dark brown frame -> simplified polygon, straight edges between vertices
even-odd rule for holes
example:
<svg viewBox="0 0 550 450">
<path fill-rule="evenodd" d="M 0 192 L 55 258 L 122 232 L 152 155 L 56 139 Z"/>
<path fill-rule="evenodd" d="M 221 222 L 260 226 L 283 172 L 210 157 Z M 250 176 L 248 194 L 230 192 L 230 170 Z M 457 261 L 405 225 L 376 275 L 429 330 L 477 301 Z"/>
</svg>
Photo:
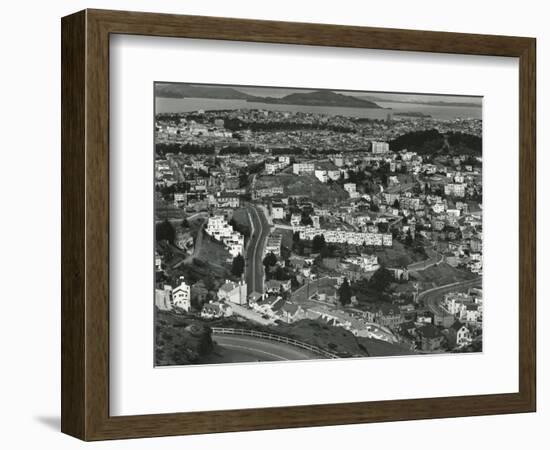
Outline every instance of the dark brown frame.
<svg viewBox="0 0 550 450">
<path fill-rule="evenodd" d="M 86 10 L 62 18 L 62 387 L 62 432 L 87 440 L 145 437 L 405 420 L 526 412 L 535 411 L 536 407 L 536 129 L 535 107 L 536 40 L 532 38 L 281 22 L 99 10 Z M 502 394 L 282 407 L 271 408 L 114 417 L 109 415 L 109 91 L 109 35 L 114 33 L 155 36 L 195 38 L 410 51 L 519 57 L 520 87 L 519 115 L 520 119 L 519 147 L 520 169 L 519 235 L 520 243 L 519 277 L 519 392 Z"/>
</svg>

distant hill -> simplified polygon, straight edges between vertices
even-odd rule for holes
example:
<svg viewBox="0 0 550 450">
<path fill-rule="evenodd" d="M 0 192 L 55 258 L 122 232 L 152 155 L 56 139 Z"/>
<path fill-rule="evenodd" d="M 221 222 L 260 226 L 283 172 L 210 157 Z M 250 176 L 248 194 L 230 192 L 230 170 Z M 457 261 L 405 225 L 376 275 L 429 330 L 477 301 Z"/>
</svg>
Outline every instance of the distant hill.
<svg viewBox="0 0 550 450">
<path fill-rule="evenodd" d="M 340 94 L 330 91 L 315 91 L 307 93 L 295 93 L 287 95 L 281 98 L 267 97 L 256 97 L 248 98 L 247 101 L 274 104 L 296 105 L 315 106 L 349 107 L 362 108 L 382 108 L 371 100 L 366 100 L 351 96 Z"/>
<path fill-rule="evenodd" d="M 250 95 L 233 88 L 227 87 L 218 87 L 171 83 L 160 83 L 155 86 L 155 96 L 163 98 L 203 98 L 214 99 L 245 100 L 251 102 L 274 104 L 318 106 L 348 107 L 363 108 L 382 108 L 372 101 L 347 95 L 340 94 L 330 91 L 317 91 L 305 93 L 295 93 L 287 95 L 281 98 L 256 96 Z"/>
<path fill-rule="evenodd" d="M 375 102 L 388 102 L 393 103 L 412 104 L 430 106 L 458 107 L 479 107 L 483 106 L 479 103 L 471 102 L 463 102 L 441 101 L 431 101 L 409 100 L 402 100 L 386 99 L 374 96 L 362 96 L 358 98 L 365 99 Z"/>
<path fill-rule="evenodd" d="M 187 98 L 185 97 L 196 98 L 223 99 L 232 99 L 244 100 L 253 97 L 249 95 L 232 88 L 224 87 L 215 87 L 195 85 L 170 83 L 164 84 L 160 83 L 155 86 L 155 93 L 157 97 L 168 98 Z"/>
</svg>

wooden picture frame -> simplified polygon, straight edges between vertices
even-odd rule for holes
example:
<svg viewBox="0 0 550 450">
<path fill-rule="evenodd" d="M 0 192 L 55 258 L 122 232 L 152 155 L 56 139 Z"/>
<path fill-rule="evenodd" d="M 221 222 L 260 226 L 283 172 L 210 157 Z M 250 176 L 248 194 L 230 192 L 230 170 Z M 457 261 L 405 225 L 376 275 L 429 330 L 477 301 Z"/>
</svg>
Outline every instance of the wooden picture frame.
<svg viewBox="0 0 550 450">
<path fill-rule="evenodd" d="M 536 210 L 535 39 L 531 38 L 343 26 L 98 10 L 85 10 L 63 18 L 62 29 L 62 432 L 86 440 L 130 438 L 406 420 L 526 412 L 536 411 Z M 519 207 L 519 391 L 515 393 L 281 407 L 254 409 L 131 416 L 109 416 L 109 36 L 116 33 L 150 36 L 193 38 L 442 53 L 518 57 L 520 70 L 519 133 L 520 198 Z"/>
</svg>

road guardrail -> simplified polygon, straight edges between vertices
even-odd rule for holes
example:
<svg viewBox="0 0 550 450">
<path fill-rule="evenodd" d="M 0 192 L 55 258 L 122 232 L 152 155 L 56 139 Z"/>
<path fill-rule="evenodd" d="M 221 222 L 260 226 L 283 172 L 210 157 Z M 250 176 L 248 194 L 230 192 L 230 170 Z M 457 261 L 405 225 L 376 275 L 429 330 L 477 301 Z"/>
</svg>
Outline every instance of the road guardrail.
<svg viewBox="0 0 550 450">
<path fill-rule="evenodd" d="M 246 336 L 278 342 L 304 349 L 329 359 L 337 359 L 341 357 L 318 347 L 287 337 L 253 330 L 232 328 L 215 327 L 211 327 L 213 334 L 232 335 Z"/>
</svg>

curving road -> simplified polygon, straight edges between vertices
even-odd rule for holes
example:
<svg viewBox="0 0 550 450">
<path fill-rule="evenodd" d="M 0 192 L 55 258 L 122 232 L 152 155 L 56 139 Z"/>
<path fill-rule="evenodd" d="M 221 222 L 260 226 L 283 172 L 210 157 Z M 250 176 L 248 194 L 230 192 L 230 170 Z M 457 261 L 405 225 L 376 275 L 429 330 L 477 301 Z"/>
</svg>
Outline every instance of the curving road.
<svg viewBox="0 0 550 450">
<path fill-rule="evenodd" d="M 306 360 L 313 359 L 322 359 L 322 357 L 306 350 L 286 344 L 248 336 L 230 335 L 222 335 L 214 334 L 212 337 L 217 346 L 216 351 L 223 360 L 223 362 L 244 362 L 267 361 Z"/>
<path fill-rule="evenodd" d="M 246 250 L 246 277 L 248 288 L 248 295 L 255 291 L 263 295 L 264 289 L 264 279 L 263 256 L 266 241 L 270 231 L 270 227 L 262 209 L 247 203 L 246 207 L 251 225 L 251 237 Z"/>
<path fill-rule="evenodd" d="M 427 249 L 426 251 L 428 255 L 428 259 L 423 261 L 419 261 L 411 264 L 406 267 L 410 271 L 421 271 L 438 264 L 442 263 L 444 260 L 444 256 L 432 249 Z"/>
<path fill-rule="evenodd" d="M 462 292 L 469 288 L 481 285 L 482 279 L 481 277 L 475 279 L 446 285 L 434 288 L 421 292 L 418 296 L 418 300 L 423 300 L 428 309 L 435 314 L 440 314 L 444 313 L 449 314 L 440 305 L 443 295 L 450 292 Z"/>
</svg>

